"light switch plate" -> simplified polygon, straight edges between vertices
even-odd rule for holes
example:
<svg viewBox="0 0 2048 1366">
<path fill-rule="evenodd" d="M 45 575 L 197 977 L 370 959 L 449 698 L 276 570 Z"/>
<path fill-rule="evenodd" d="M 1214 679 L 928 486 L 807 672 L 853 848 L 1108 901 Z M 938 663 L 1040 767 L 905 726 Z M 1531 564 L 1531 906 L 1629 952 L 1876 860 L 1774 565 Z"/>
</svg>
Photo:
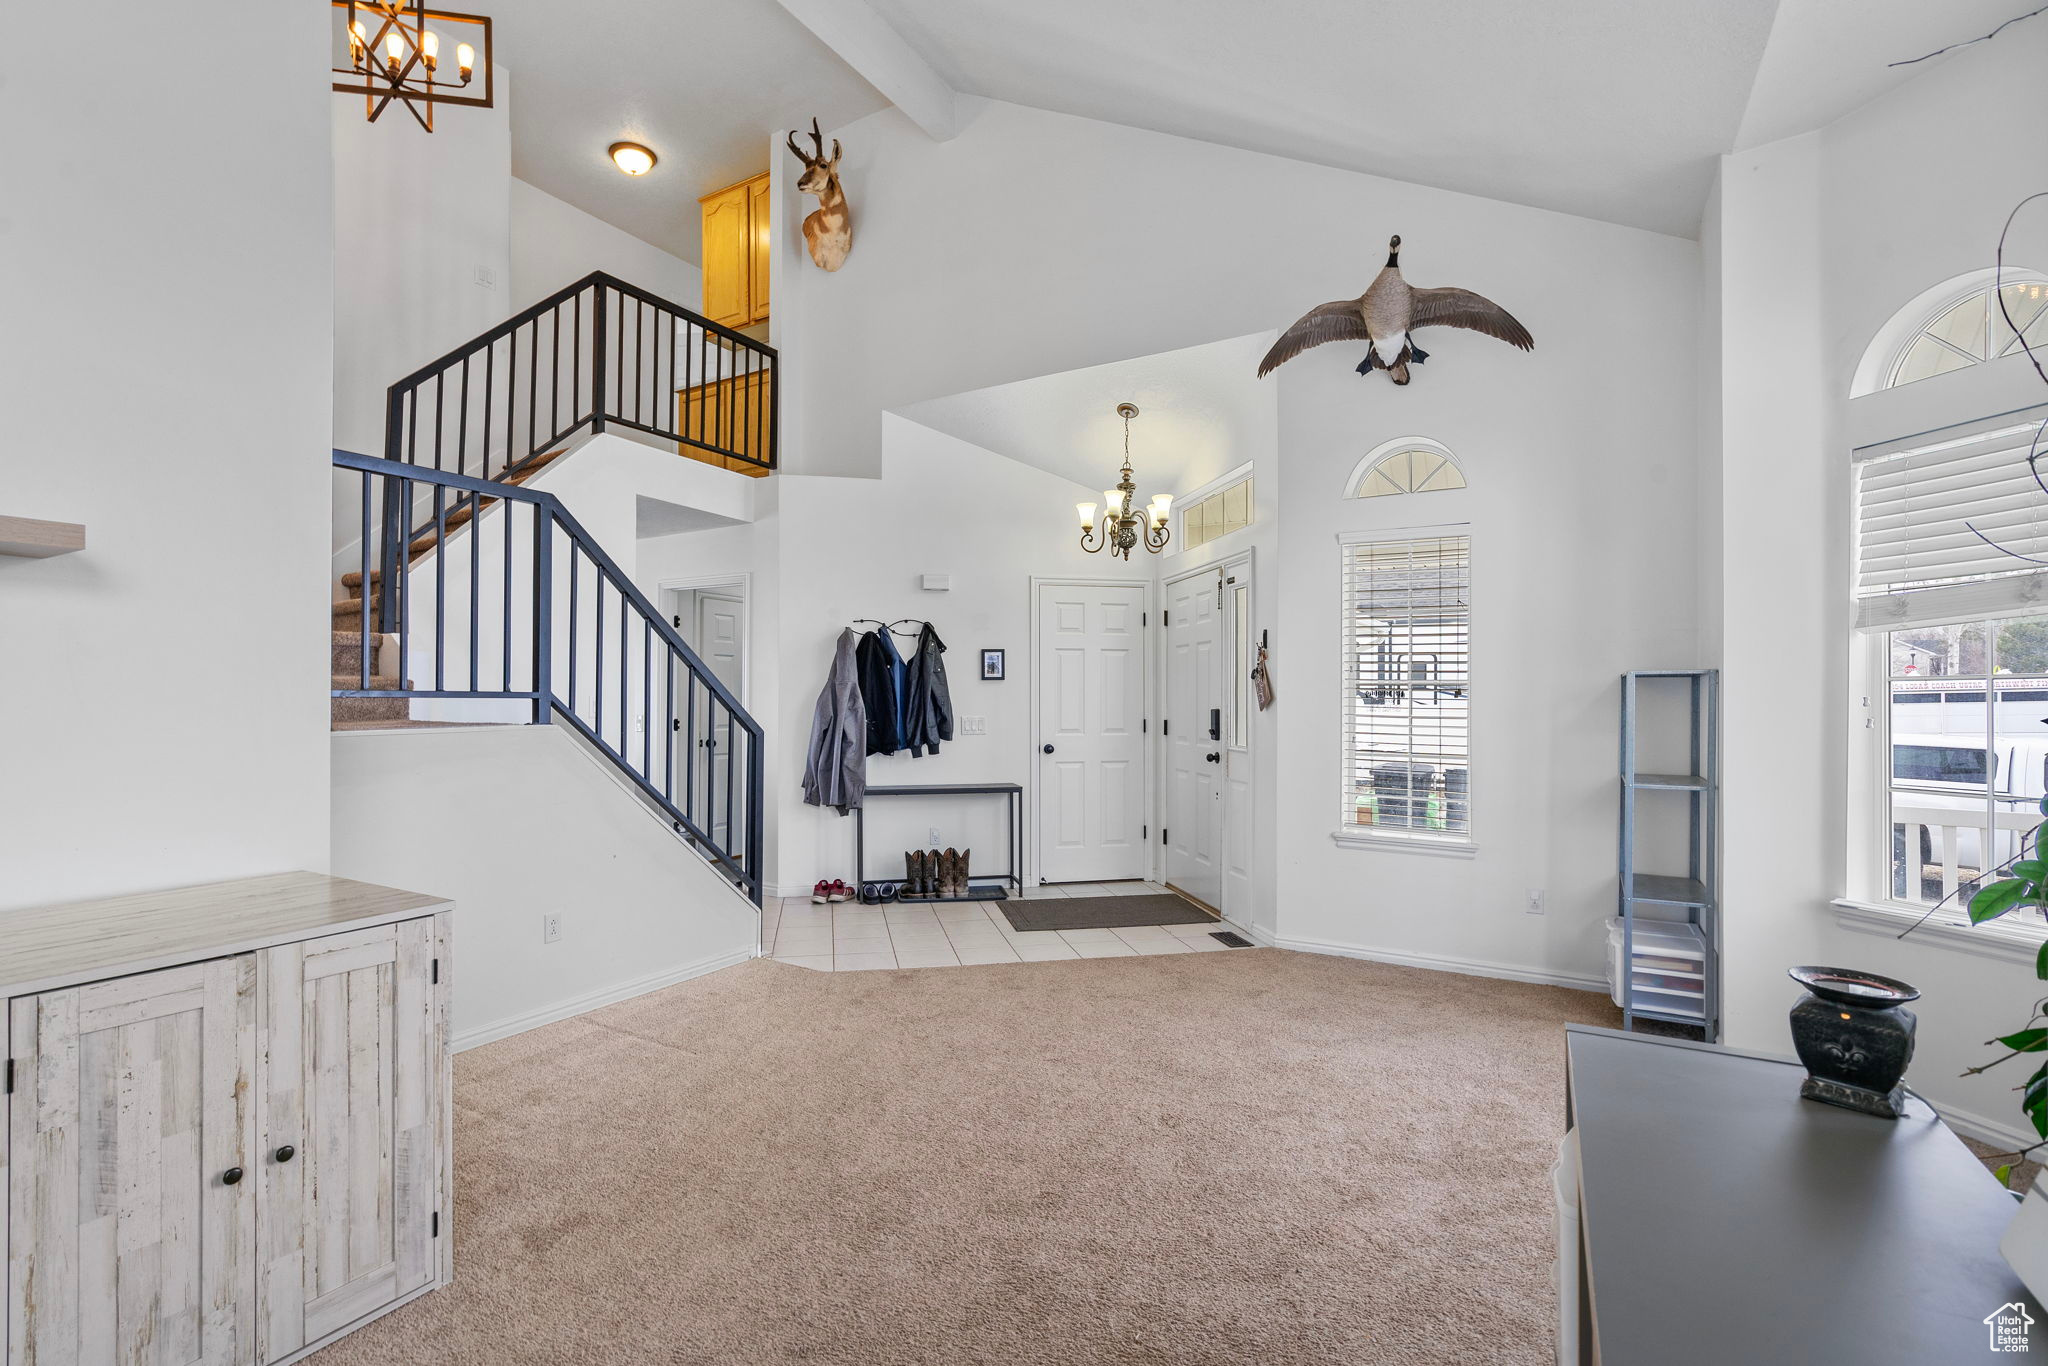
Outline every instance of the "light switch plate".
<svg viewBox="0 0 2048 1366">
<path fill-rule="evenodd" d="M 970 716 L 962 715 L 960 719 L 959 733 L 963 735 L 986 735 L 986 717 L 980 716 Z"/>
</svg>

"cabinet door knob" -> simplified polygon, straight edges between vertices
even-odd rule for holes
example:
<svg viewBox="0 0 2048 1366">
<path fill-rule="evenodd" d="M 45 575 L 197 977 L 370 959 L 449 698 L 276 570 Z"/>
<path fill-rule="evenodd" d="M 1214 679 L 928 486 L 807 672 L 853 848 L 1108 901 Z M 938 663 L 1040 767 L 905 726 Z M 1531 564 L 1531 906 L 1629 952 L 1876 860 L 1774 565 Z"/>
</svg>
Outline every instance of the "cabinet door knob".
<svg viewBox="0 0 2048 1366">
<path fill-rule="evenodd" d="M 1042 752 L 1046 754 L 1051 754 L 1055 752 L 1055 746 L 1050 743 L 1045 743 L 1042 748 Z"/>
<path fill-rule="evenodd" d="M 276 1163 L 288 1163 L 296 1156 L 296 1150 L 294 1146 L 287 1144 L 276 1149 L 274 1156 Z"/>
<path fill-rule="evenodd" d="M 240 1166 L 230 1168 L 223 1172 L 221 1179 L 223 1185 L 230 1186 L 236 1185 L 242 1180 L 244 1173 Z"/>
</svg>

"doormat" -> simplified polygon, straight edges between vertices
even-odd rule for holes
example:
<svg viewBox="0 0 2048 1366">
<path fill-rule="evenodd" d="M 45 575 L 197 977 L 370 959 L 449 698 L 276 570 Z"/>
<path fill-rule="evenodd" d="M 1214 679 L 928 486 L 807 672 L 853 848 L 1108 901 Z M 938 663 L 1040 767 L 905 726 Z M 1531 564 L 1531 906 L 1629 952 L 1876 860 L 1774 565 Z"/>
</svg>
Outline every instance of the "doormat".
<svg viewBox="0 0 2048 1366">
<path fill-rule="evenodd" d="M 1230 948 L 1253 947 L 1252 941 L 1233 931 L 1212 932 L 1210 936 Z"/>
<path fill-rule="evenodd" d="M 1133 895 L 1112 895 L 1066 898 L 1021 899 L 1002 902 L 1001 910 L 1017 931 L 1106 929 L 1155 925 L 1215 923 L 1217 917 L 1174 894 L 1157 893 Z"/>
</svg>

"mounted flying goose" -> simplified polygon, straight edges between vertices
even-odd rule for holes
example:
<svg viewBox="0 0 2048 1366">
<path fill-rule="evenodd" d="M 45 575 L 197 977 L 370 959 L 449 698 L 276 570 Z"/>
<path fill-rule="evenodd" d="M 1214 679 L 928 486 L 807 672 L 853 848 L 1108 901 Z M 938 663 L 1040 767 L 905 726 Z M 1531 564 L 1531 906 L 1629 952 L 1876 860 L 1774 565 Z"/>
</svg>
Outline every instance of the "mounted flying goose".
<svg viewBox="0 0 2048 1366">
<path fill-rule="evenodd" d="M 1398 263 L 1401 237 L 1391 237 L 1386 265 L 1360 298 L 1320 304 L 1286 330 L 1262 360 L 1257 374 L 1262 377 L 1310 347 L 1337 340 L 1367 340 L 1370 348 L 1357 373 L 1367 376 L 1375 368 L 1386 369 L 1396 386 L 1410 382 L 1409 363 L 1420 364 L 1429 357 L 1410 338 L 1410 330 L 1428 326 L 1451 326 L 1472 329 L 1526 350 L 1533 349 L 1533 337 L 1512 315 L 1479 294 L 1459 288 L 1414 288 L 1402 278 Z"/>
</svg>

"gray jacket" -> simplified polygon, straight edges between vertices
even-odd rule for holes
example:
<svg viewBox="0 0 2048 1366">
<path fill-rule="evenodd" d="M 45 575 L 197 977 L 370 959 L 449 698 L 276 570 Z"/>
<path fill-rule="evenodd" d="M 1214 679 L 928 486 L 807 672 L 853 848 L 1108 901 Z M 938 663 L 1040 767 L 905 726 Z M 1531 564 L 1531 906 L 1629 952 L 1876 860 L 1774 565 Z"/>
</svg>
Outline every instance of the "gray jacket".
<svg viewBox="0 0 2048 1366">
<path fill-rule="evenodd" d="M 846 628 L 839 637 L 830 674 L 815 706 L 803 783 L 804 802 L 811 805 L 835 807 L 841 815 L 862 805 L 865 792 L 866 712 L 859 687 L 855 659 L 856 633 Z"/>
</svg>

